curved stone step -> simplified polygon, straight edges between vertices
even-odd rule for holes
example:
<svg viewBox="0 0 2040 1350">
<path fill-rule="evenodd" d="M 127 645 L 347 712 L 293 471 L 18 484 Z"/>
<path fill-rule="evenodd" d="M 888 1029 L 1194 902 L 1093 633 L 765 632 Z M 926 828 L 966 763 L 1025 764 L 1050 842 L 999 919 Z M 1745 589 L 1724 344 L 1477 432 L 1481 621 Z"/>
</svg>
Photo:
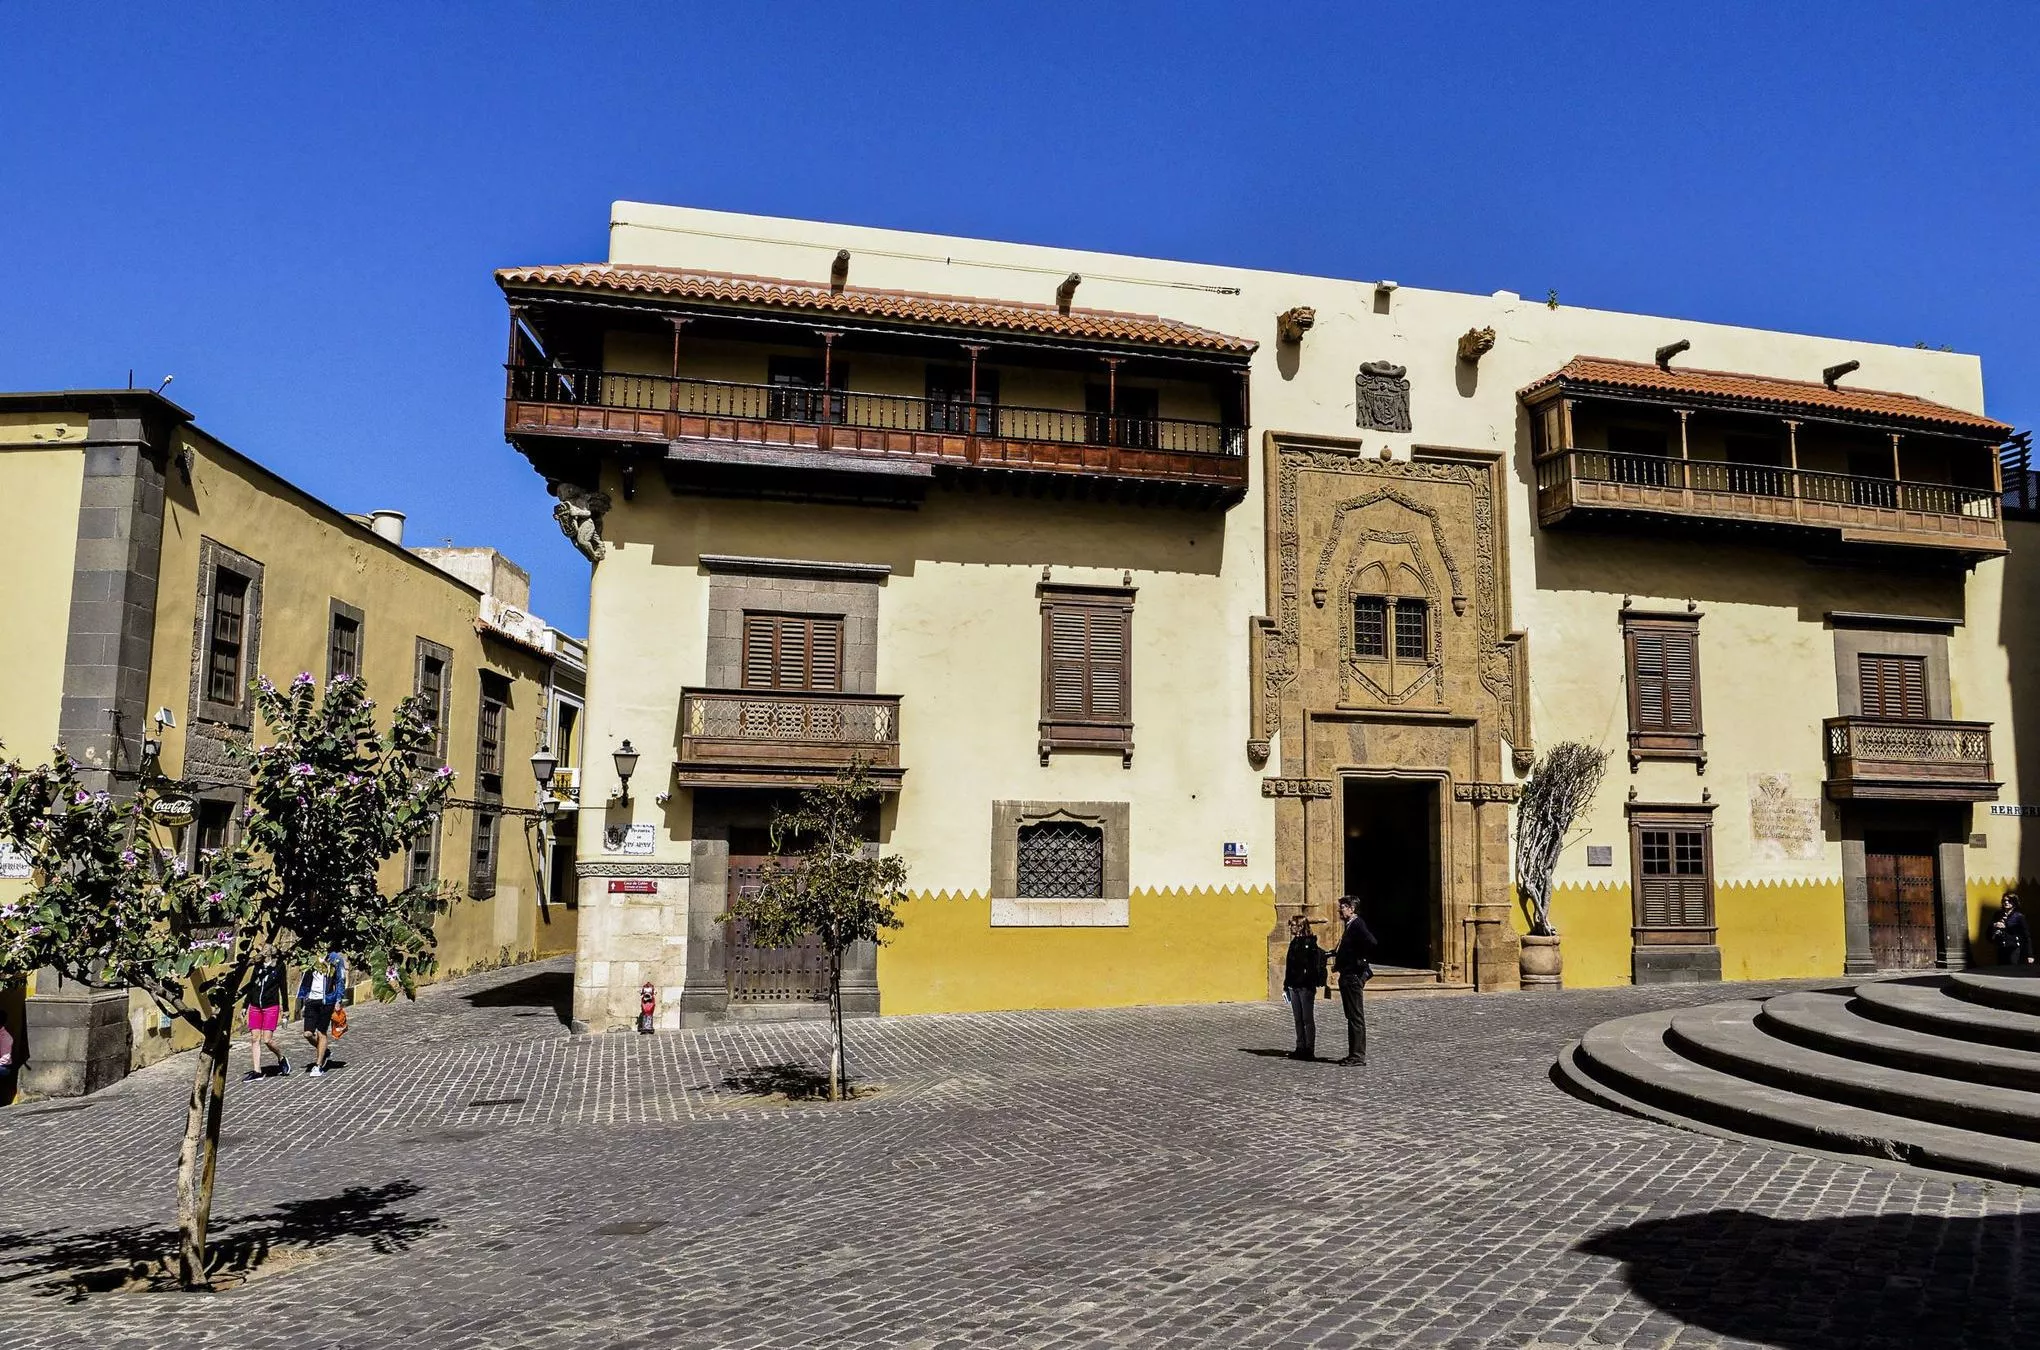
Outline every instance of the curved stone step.
<svg viewBox="0 0 2040 1350">
<path fill-rule="evenodd" d="M 2040 1145 L 1877 1112 L 1784 1091 L 1707 1068 L 1676 1053 L 1664 1038 L 1672 1014 L 1657 1012 L 1624 1018 L 1590 1029 L 1576 1045 L 1562 1075 L 1572 1085 L 1592 1093 L 1604 1088 L 1595 1099 L 1615 1108 L 1661 1120 L 1832 1153 L 1862 1156 L 2040 1187 Z"/>
<path fill-rule="evenodd" d="M 1666 1039 L 1672 1049 L 1717 1071 L 1791 1092 L 1890 1115 L 1932 1122 L 1967 1131 L 2040 1142 L 2040 1093 L 1952 1080 L 1824 1053 L 1770 1035 L 1755 1023 L 1761 1004 L 1744 1000 L 1681 1010 L 1673 1013 Z"/>
<path fill-rule="evenodd" d="M 2040 1052 L 1948 1038 L 1861 1016 L 1846 995 L 1813 991 L 1775 996 L 1763 1002 L 1757 1025 L 1773 1035 L 1813 1050 L 1925 1074 L 2002 1087 L 2040 1091 Z"/>
<path fill-rule="evenodd" d="M 2040 977 L 2018 974 L 1988 974 L 1977 971 L 1957 971 L 1948 976 L 1948 992 L 1958 999 L 2000 1010 L 2040 1016 Z"/>
<path fill-rule="evenodd" d="M 1856 1012 L 1876 1020 L 1951 1039 L 2040 1051 L 2040 1016 L 2004 1011 L 1950 997 L 1941 987 L 1904 981 L 1867 982 L 1855 988 Z"/>
</svg>

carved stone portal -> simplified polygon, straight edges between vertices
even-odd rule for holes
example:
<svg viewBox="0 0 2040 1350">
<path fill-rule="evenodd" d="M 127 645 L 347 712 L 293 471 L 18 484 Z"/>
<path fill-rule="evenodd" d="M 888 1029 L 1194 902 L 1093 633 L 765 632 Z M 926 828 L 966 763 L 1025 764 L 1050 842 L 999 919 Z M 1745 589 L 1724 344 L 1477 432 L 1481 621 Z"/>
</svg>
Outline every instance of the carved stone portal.
<svg viewBox="0 0 2040 1350">
<path fill-rule="evenodd" d="M 1400 922 L 1414 955 L 1397 964 L 1427 963 L 1441 984 L 1504 990 L 1518 985 L 1518 945 L 1510 920 L 1508 749 L 1528 732 L 1522 724 L 1520 640 L 1509 624 L 1504 499 L 1507 465 L 1498 453 L 1417 448 L 1409 461 L 1363 458 L 1351 440 L 1269 437 L 1269 612 L 1273 620 L 1255 624 L 1253 736 L 1277 746 L 1262 791 L 1275 799 L 1277 910 L 1330 921 L 1337 897 L 1350 891 L 1395 911 L 1382 926 Z M 1391 616 L 1414 606 L 1409 651 L 1376 658 L 1356 640 L 1356 601 L 1378 614 L 1384 596 Z M 1397 835 L 1429 842 L 1398 851 Z"/>
<path fill-rule="evenodd" d="M 563 533 L 579 552 L 592 563 L 599 563 L 605 555 L 606 547 L 601 537 L 602 520 L 612 506 L 611 498 L 604 492 L 586 490 L 565 481 L 550 483 L 548 488 L 558 499 L 553 514 Z"/>
<path fill-rule="evenodd" d="M 1405 367 L 1387 362 L 1367 362 L 1360 365 L 1356 383 L 1357 424 L 1361 427 L 1380 431 L 1407 432 L 1412 429 L 1409 398 L 1410 390 Z"/>
</svg>

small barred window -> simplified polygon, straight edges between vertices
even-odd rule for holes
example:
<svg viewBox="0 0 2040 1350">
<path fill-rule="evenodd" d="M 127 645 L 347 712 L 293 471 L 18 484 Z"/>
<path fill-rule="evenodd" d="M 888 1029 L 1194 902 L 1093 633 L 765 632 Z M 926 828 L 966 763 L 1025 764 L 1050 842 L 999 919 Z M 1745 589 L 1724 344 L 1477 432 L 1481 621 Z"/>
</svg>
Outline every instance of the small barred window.
<svg viewBox="0 0 2040 1350">
<path fill-rule="evenodd" d="M 1104 895 L 1104 837 L 1102 829 L 1071 821 L 1046 821 L 1022 827 L 1018 832 L 1017 887 L 1021 897 L 1047 899 L 1098 899 Z"/>
</svg>

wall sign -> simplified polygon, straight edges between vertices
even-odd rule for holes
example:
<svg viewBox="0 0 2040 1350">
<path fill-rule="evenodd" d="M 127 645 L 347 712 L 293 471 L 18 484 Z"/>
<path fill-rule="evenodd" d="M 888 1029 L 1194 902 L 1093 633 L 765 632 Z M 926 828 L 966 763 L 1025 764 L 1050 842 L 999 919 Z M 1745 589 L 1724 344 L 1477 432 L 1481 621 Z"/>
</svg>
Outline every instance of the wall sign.
<svg viewBox="0 0 2040 1350">
<path fill-rule="evenodd" d="M 1249 865 L 1249 845 L 1243 842 L 1228 842 L 1223 844 L 1223 864 L 1228 867 L 1245 867 Z"/>
<path fill-rule="evenodd" d="M 1751 829 L 1755 856 L 1768 859 L 1815 859 L 1822 854 L 1821 805 L 1818 797 L 1793 798 L 1791 774 L 1782 773 L 1748 775 Z"/>
<path fill-rule="evenodd" d="M 155 822 L 176 826 L 188 824 L 196 817 L 197 803 L 193 797 L 185 795 L 157 797 L 149 805 L 149 815 Z"/>
<path fill-rule="evenodd" d="M 1613 867 L 1613 847 L 1609 845 L 1589 845 L 1586 850 L 1588 867 Z"/>
<path fill-rule="evenodd" d="M 653 879 L 613 879 L 608 882 L 607 891 L 611 894 L 657 894 L 659 884 Z"/>
<path fill-rule="evenodd" d="M 2040 816 L 2040 805 L 2012 804 L 1990 804 L 1989 814 L 1996 816 L 2010 816 L 2017 817 Z"/>
<path fill-rule="evenodd" d="M 11 880 L 25 880 L 32 878 L 32 866 L 27 856 L 19 852 L 9 843 L 0 840 L 0 879 Z"/>
<path fill-rule="evenodd" d="M 655 836 L 655 826 L 650 823 L 630 824 L 625 829 L 609 828 L 604 833 L 604 849 L 606 853 L 630 856 L 649 856 L 654 852 Z"/>
</svg>

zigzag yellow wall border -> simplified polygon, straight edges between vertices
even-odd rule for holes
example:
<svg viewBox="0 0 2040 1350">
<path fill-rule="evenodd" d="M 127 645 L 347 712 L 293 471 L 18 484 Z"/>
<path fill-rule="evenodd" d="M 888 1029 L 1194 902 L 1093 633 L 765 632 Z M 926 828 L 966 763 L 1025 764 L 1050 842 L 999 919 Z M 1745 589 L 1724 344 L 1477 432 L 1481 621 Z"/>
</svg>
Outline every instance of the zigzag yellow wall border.
<svg viewBox="0 0 2040 1350">
<path fill-rule="evenodd" d="M 878 952 L 878 975 L 883 1012 L 888 1015 L 927 1013 L 1261 1001 L 1267 997 L 1268 940 L 1275 921 L 1273 887 L 1185 888 L 1133 889 L 1127 927 L 991 927 L 989 897 L 973 892 L 916 893 L 900 908 L 902 927 L 890 933 Z"/>
<path fill-rule="evenodd" d="M 1715 905 L 1724 981 L 1836 977 L 1843 972 L 1845 946 L 1842 883 L 1838 879 L 1723 881 L 1716 884 Z M 1551 918 L 1561 936 L 1566 988 L 1610 987 L 1631 983 L 1632 911 L 1630 886 L 1614 881 L 1554 886 Z M 1519 932 L 1528 928 L 1519 903 L 1512 910 Z"/>
</svg>

